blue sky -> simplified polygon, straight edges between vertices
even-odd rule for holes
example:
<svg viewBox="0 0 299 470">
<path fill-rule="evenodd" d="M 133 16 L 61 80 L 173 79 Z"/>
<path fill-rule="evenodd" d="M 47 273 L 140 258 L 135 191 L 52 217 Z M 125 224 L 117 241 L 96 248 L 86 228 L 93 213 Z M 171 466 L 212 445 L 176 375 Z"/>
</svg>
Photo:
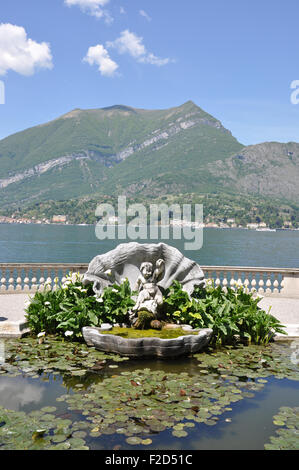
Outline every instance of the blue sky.
<svg viewBox="0 0 299 470">
<path fill-rule="evenodd" d="M 243 144 L 253 144 L 264 141 L 299 141 L 299 106 L 291 103 L 291 83 L 299 78 L 299 41 L 298 30 L 299 0 L 185 0 L 72 0 L 0 0 L 0 80 L 5 84 L 5 104 L 0 104 L 0 138 L 21 130 L 46 122 L 75 108 L 95 108 L 121 104 L 144 108 L 168 108 L 192 100 L 206 111 L 218 118 Z"/>
</svg>

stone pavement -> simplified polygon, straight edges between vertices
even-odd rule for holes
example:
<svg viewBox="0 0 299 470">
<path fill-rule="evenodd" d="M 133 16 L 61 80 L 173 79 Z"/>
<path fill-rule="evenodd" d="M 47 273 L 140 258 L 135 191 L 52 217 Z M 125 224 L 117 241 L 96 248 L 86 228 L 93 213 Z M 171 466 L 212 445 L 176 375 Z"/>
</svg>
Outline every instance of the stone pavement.
<svg viewBox="0 0 299 470">
<path fill-rule="evenodd" d="M 29 298 L 29 294 L 0 294 L 0 337 L 18 337 L 26 334 L 29 330 L 26 323 L 24 308 L 25 301 Z M 263 297 L 259 303 L 259 306 L 267 312 L 268 312 L 270 305 L 271 309 L 270 313 L 278 319 L 282 324 L 286 326 L 285 330 L 287 331 L 289 338 L 299 338 L 299 298 L 297 299 L 278 297 Z M 275 339 L 285 339 L 286 335 L 276 335 Z"/>
<path fill-rule="evenodd" d="M 24 306 L 27 299 L 28 301 L 29 295 L 27 294 L 0 294 L 0 337 L 12 337 L 19 337 L 29 332 L 29 331 L 25 317 Z"/>
<path fill-rule="evenodd" d="M 299 338 L 299 298 L 295 299 L 296 298 L 270 297 L 265 297 L 259 302 L 259 306 L 268 313 L 268 312 L 279 320 L 286 328 L 284 328 L 288 335 L 289 339 L 294 338 Z M 275 338 L 277 340 L 286 338 L 286 335 L 277 334 Z M 269 311 L 270 306 L 271 310 Z"/>
</svg>

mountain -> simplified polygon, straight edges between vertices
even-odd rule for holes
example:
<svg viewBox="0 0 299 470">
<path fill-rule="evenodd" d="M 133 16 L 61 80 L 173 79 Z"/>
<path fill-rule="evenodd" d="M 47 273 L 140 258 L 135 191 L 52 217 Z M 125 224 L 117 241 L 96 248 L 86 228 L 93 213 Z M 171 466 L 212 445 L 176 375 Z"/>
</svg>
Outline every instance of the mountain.
<svg viewBox="0 0 299 470">
<path fill-rule="evenodd" d="M 286 144 L 274 142 L 268 142 L 260 144 L 254 145 L 246 147 L 236 154 L 228 158 L 224 161 L 220 160 L 208 165 L 208 169 L 211 174 L 222 182 L 223 189 L 232 187 L 239 192 L 268 197 L 272 198 L 277 197 L 299 203 L 299 144 L 292 142 Z"/>
<path fill-rule="evenodd" d="M 190 101 L 181 106 L 164 110 L 150 110 L 136 109 L 125 106 L 113 106 L 108 108 L 89 110 L 76 109 L 48 123 L 15 134 L 0 141 L 0 192 L 2 204 L 37 200 L 62 199 L 91 194 L 96 192 L 113 193 L 117 191 L 126 191 L 130 193 L 158 190 L 173 192 L 191 185 L 195 187 L 202 185 L 203 191 L 209 188 L 209 182 L 205 180 L 205 169 L 208 163 L 218 160 L 223 160 L 235 152 L 241 151 L 243 147 L 219 121 Z"/>
<path fill-rule="evenodd" d="M 1 207 L 6 207 L 50 200 L 66 200 L 78 197 L 104 194 L 153 197 L 165 194 L 192 193 L 202 194 L 219 192 L 251 194 L 269 197 L 275 196 L 298 202 L 299 187 L 299 144 L 266 143 L 246 147 L 239 143 L 219 121 L 189 100 L 181 106 L 163 110 L 147 110 L 118 105 L 106 108 L 85 110 L 76 109 L 52 121 L 10 136 L 0 141 L 0 185 Z"/>
</svg>

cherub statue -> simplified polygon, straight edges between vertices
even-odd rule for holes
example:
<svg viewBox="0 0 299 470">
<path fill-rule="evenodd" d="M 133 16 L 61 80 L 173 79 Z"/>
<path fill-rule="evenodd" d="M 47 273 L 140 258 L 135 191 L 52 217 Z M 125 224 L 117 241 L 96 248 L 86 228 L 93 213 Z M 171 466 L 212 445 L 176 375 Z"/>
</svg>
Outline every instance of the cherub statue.
<svg viewBox="0 0 299 470">
<path fill-rule="evenodd" d="M 151 262 L 143 262 L 140 267 L 140 273 L 141 273 L 137 279 L 136 284 L 135 290 L 139 292 L 136 304 L 133 308 L 133 312 L 137 312 L 141 310 L 146 310 L 157 315 L 159 306 L 161 306 L 163 302 L 163 297 L 161 291 L 157 285 L 158 282 L 163 278 L 165 267 L 165 263 L 163 259 L 157 259 L 155 270 Z"/>
</svg>

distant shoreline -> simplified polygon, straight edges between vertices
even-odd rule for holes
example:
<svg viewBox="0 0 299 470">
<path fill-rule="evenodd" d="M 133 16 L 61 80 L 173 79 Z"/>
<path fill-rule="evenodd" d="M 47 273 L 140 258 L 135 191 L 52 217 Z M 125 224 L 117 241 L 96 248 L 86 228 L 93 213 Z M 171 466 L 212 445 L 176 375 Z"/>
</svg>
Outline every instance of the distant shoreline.
<svg viewBox="0 0 299 470">
<path fill-rule="evenodd" d="M 17 220 L 13 222 L 1 221 L 0 219 L 0 225 L 28 225 L 33 226 L 31 225 L 38 226 L 61 226 L 66 227 L 64 226 L 83 227 L 95 227 L 97 223 L 91 224 L 85 224 L 83 223 L 79 224 L 65 223 L 47 222 L 49 223 L 41 222 L 25 222 Z M 299 231 L 299 228 L 279 228 L 267 230 L 259 230 L 254 228 L 240 227 L 230 227 L 210 226 L 206 226 L 204 225 L 199 227 L 189 226 L 187 227 L 192 229 L 197 228 L 210 229 L 233 230 L 246 230 L 254 232 L 261 232 L 263 233 L 279 231 Z M 173 225 L 165 225 L 162 227 L 173 227 Z M 182 226 L 179 228 L 184 228 L 187 226 Z M 115 226 L 113 224 L 106 226 Z M 119 225 L 115 224 L 116 228 Z"/>
</svg>

